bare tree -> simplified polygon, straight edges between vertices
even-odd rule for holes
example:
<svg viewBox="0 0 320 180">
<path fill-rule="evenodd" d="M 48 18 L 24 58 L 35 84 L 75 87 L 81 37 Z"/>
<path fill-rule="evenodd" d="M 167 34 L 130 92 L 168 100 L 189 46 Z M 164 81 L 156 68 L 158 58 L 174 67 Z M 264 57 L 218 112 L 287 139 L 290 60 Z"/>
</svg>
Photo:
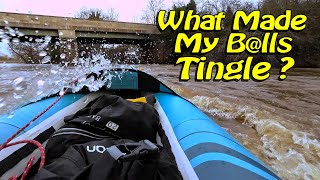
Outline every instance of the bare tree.
<svg viewBox="0 0 320 180">
<path fill-rule="evenodd" d="M 164 8 L 164 0 L 149 0 L 148 4 L 146 8 L 143 12 L 142 20 L 146 23 L 152 24 L 156 24 L 157 22 L 157 14 L 160 10 Z"/>
<path fill-rule="evenodd" d="M 108 19 L 106 20 L 117 21 L 119 17 L 119 13 L 113 8 L 111 8 L 107 10 L 106 13 Z"/>
<path fill-rule="evenodd" d="M 142 23 L 143 22 L 142 18 L 138 15 L 136 15 L 132 17 L 132 22 L 137 23 Z"/>
<path fill-rule="evenodd" d="M 203 4 L 203 10 L 209 13 L 216 13 L 224 11 L 226 11 L 229 5 L 229 9 L 230 7 L 233 12 L 235 10 L 233 9 L 238 9 L 241 5 L 240 0 L 217 0 L 213 1 L 209 0 L 206 0 Z"/>
<path fill-rule="evenodd" d="M 174 2 L 173 0 L 173 5 L 177 7 L 181 7 L 186 6 L 186 2 L 185 2 L 181 0 L 175 0 Z"/>
<path fill-rule="evenodd" d="M 100 21 L 109 20 L 113 21 L 118 20 L 119 14 L 115 11 L 116 10 L 112 8 L 108 9 L 105 13 L 102 9 L 89 8 L 91 9 L 85 8 L 81 8 L 79 12 L 76 13 L 75 17 L 78 18 L 91 20 L 95 20 Z"/>
<path fill-rule="evenodd" d="M 24 42 L 22 43 L 8 43 L 8 48 L 11 53 L 12 54 L 14 59 L 19 59 L 25 62 L 26 63 L 41 63 L 41 59 L 44 58 L 40 56 L 40 52 L 44 50 L 45 48 L 43 43 L 39 43 L 35 42 L 32 43 L 28 42 Z"/>
<path fill-rule="evenodd" d="M 247 12 L 249 12 L 259 7 L 255 7 L 255 5 L 252 1 L 244 0 L 217 0 L 213 1 L 211 0 L 207 0 L 202 3 L 202 8 L 200 8 L 202 12 L 203 11 L 209 13 L 216 13 L 220 12 L 225 11 L 229 8 L 228 7 L 230 8 L 232 12 L 234 12 L 238 10 L 243 10 Z"/>
</svg>

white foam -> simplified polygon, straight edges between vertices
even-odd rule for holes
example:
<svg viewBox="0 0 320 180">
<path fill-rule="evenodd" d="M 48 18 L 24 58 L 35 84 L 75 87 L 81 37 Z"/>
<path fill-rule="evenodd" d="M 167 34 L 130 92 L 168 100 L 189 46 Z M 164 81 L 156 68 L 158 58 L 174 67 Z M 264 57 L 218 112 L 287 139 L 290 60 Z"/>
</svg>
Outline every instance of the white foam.
<svg viewBox="0 0 320 180">
<path fill-rule="evenodd" d="M 284 126 L 276 116 L 272 116 L 269 112 L 246 105 L 240 105 L 230 102 L 223 101 L 221 98 L 204 96 L 195 96 L 189 99 L 203 111 L 208 113 L 213 116 L 217 116 L 223 119 L 231 120 L 240 117 L 244 120 L 242 123 L 254 128 L 259 136 L 262 143 L 262 152 L 270 159 L 266 163 L 276 170 L 280 176 L 286 179 L 320 179 L 320 163 L 311 162 L 306 159 L 306 155 L 311 156 L 316 156 L 320 157 L 320 144 L 318 140 L 310 134 L 305 132 L 295 130 L 291 130 Z"/>
</svg>

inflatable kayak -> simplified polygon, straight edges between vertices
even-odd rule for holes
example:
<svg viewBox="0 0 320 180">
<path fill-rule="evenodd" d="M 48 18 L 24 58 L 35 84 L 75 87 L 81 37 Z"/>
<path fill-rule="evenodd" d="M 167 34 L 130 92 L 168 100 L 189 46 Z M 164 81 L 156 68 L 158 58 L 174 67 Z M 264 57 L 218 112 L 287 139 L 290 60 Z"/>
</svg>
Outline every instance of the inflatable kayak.
<svg viewBox="0 0 320 180">
<path fill-rule="evenodd" d="M 153 94 L 157 101 L 155 107 L 159 114 L 161 125 L 168 139 L 171 146 L 171 150 L 174 155 L 176 163 L 183 179 L 202 179 L 206 180 L 217 179 L 279 179 L 279 177 L 268 167 L 250 152 L 235 139 L 193 104 L 179 95 L 155 78 L 143 72 L 130 69 L 115 69 L 104 72 L 104 77 L 121 72 L 121 76 L 113 76 L 111 86 L 105 85 L 96 92 L 90 92 L 85 88 L 76 93 L 69 92 L 65 95 L 53 106 L 16 137 L 12 142 L 27 139 L 36 139 L 45 146 L 48 139 L 58 128 L 62 126 L 64 117 L 73 114 L 87 105 L 92 100 L 104 94 L 112 93 L 125 98 L 135 98 L 151 94 Z M 30 104 L 24 106 L 16 110 L 13 115 L 4 115 L 0 116 L 0 144 L 4 143 L 7 139 L 21 128 L 33 118 L 51 104 L 59 98 L 59 95 L 51 95 L 51 96 Z M 19 145 L 9 147 L 0 151 L 0 179 L 7 179 L 14 175 L 21 175 L 31 155 L 34 154 L 37 160 L 40 157 L 39 153 L 29 146 L 24 144 L 17 144 Z"/>
</svg>

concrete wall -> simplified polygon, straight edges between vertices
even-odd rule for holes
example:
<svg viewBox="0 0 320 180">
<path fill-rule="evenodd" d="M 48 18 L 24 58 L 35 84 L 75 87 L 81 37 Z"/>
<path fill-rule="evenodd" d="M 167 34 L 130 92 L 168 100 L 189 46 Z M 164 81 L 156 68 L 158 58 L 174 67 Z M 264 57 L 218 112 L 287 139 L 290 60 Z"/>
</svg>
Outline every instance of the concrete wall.
<svg viewBox="0 0 320 180">
<path fill-rule="evenodd" d="M 135 23 L 122 22 L 106 21 L 97 21 L 78 19 L 77 18 L 63 17 L 45 16 L 39 15 L 21 14 L 0 12 L 0 28 L 5 26 L 21 28 L 27 29 L 31 29 L 62 30 L 69 30 L 85 32 L 112 32 L 134 34 L 143 34 L 156 35 L 160 33 L 155 25 Z M 8 22 L 8 24 L 5 23 Z"/>
</svg>

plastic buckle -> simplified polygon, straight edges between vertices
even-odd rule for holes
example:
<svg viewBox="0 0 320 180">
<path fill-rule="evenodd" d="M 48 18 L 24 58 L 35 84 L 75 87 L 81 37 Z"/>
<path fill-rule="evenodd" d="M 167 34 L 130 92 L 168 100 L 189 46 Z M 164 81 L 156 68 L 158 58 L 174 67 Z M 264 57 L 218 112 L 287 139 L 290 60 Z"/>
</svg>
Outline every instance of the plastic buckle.
<svg viewBox="0 0 320 180">
<path fill-rule="evenodd" d="M 144 157 L 148 155 L 154 155 L 159 153 L 160 152 L 158 146 L 148 140 L 143 140 L 136 143 L 128 143 L 117 145 L 112 146 L 108 148 L 107 149 L 107 150 L 112 157 L 117 160 L 125 161 L 129 161 L 138 159 L 142 157 Z"/>
</svg>

